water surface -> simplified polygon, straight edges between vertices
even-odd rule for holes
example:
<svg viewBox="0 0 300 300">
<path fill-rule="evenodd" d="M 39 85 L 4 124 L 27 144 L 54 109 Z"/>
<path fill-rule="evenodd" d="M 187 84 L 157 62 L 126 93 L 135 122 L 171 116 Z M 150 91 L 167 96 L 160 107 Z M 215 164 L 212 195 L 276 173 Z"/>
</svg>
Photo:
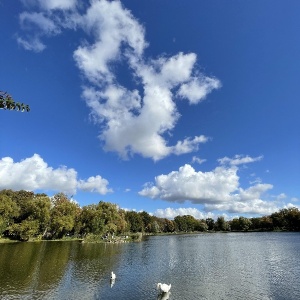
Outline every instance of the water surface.
<svg viewBox="0 0 300 300">
<path fill-rule="evenodd" d="M 157 299 L 156 283 L 172 283 L 170 299 L 176 300 L 193 299 L 208 299 L 212 300 L 223 299 L 279 299 L 300 300 L 299 278 L 300 270 L 299 254 L 300 250 L 300 233 L 217 233 L 212 234 L 177 235 L 149 237 L 141 243 L 119 244 L 94 244 L 74 242 L 51 242 L 0 244 L 0 299 L 127 299 L 152 300 Z M 109 277 L 112 270 L 118 275 L 115 284 L 111 287 Z"/>
</svg>

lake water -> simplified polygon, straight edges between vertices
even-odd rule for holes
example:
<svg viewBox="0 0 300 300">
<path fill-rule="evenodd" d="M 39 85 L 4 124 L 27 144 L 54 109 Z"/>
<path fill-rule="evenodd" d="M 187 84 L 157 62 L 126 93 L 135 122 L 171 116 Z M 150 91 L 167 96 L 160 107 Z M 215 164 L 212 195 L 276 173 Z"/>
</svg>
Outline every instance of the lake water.
<svg viewBox="0 0 300 300">
<path fill-rule="evenodd" d="M 50 242 L 28 243 L 0 244 L 0 299 L 96 299 L 155 300 L 159 296 L 155 286 L 159 282 L 172 284 L 171 293 L 168 299 L 179 300 L 208 299 L 212 300 L 225 299 L 269 299 L 300 300 L 300 233 L 215 233 L 211 234 L 177 235 L 148 237 L 143 242 L 122 244 L 93 244 L 74 242 Z M 115 284 L 111 287 L 109 278 L 111 270 L 117 274 Z"/>
</svg>

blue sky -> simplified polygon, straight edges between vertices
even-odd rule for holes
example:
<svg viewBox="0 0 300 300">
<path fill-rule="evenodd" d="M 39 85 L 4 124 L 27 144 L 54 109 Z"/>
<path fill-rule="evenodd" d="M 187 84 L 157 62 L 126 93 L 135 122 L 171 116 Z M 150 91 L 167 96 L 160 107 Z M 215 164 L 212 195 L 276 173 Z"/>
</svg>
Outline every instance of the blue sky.
<svg viewBox="0 0 300 300">
<path fill-rule="evenodd" d="M 247 217 L 266 215 L 283 208 L 300 205 L 300 134 L 299 102 L 300 96 L 300 4 L 298 0 L 288 2 L 273 0 L 229 1 L 175 0 L 131 1 L 30 0 L 10 1 L 0 0 L 0 14 L 3 26 L 0 31 L 1 45 L 1 60 L 0 89 L 9 93 L 16 100 L 30 105 L 31 112 L 0 111 L 0 189 L 23 189 L 46 193 L 50 196 L 63 191 L 83 206 L 102 200 L 118 204 L 121 208 L 146 211 L 157 216 L 172 218 L 178 215 L 189 214 L 199 218 L 216 217 L 220 215 L 230 218 L 243 215 Z"/>
</svg>

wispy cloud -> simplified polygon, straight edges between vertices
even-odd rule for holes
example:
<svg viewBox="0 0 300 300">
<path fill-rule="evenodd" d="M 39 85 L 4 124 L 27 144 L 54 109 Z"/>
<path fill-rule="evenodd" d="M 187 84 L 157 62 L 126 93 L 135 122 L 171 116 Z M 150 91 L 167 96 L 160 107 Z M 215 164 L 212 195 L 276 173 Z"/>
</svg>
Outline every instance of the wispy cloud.
<svg viewBox="0 0 300 300">
<path fill-rule="evenodd" d="M 236 166 L 238 165 L 251 163 L 259 161 L 263 159 L 263 155 L 256 157 L 253 158 L 247 155 L 246 156 L 242 155 L 235 155 L 234 158 L 230 158 L 226 157 L 219 159 L 218 160 L 219 163 L 223 165 L 227 164 L 229 165 Z"/>
<path fill-rule="evenodd" d="M 46 0 L 48 1 L 40 0 L 21 0 L 21 1 L 25 6 L 30 7 L 37 7 L 44 10 L 48 11 L 49 10 L 66 10 L 73 9 L 75 8 L 77 4 L 77 0 L 62 0 L 64 1 L 58 0 Z"/>
<path fill-rule="evenodd" d="M 52 0 L 46 3 L 40 0 L 31 1 L 27 0 L 27 4 L 31 3 L 30 10 L 20 14 L 21 25 L 30 24 L 30 28 L 23 26 L 27 35 L 18 38 L 19 43 L 29 50 L 42 51 L 46 47 L 42 40 L 43 36 L 52 36 L 58 34 L 65 29 L 80 28 L 85 32 L 87 39 L 74 52 L 74 59 L 79 69 L 88 82 L 83 89 L 83 96 L 95 121 L 103 126 L 99 137 L 103 145 L 104 150 L 116 152 L 125 159 L 135 154 L 155 160 L 159 160 L 171 154 L 178 155 L 197 151 L 199 144 L 207 142 L 209 138 L 200 134 L 194 137 L 187 137 L 182 140 L 178 140 L 174 145 L 169 145 L 166 133 L 172 132 L 180 118 L 175 99 L 179 97 L 186 100 L 191 104 L 196 104 L 204 100 L 212 90 L 220 88 L 221 84 L 218 79 L 206 76 L 195 69 L 197 57 L 195 53 L 179 53 L 170 57 L 162 55 L 156 58 L 146 58 L 144 50 L 150 45 L 145 39 L 145 29 L 129 10 L 125 9 L 119 1 L 93 0 L 86 8 L 70 0 L 65 2 Z M 114 67 L 120 64 L 127 65 L 128 76 L 135 85 L 135 89 L 129 89 L 119 83 Z"/>
<path fill-rule="evenodd" d="M 207 161 L 206 159 L 202 159 L 198 157 L 194 156 L 192 158 L 192 163 L 196 163 L 201 164 Z"/>
<path fill-rule="evenodd" d="M 108 186 L 109 182 L 99 175 L 90 177 L 86 180 L 79 180 L 77 177 L 77 173 L 75 169 L 62 166 L 55 169 L 49 166 L 38 154 L 34 154 L 33 156 L 15 163 L 11 157 L 5 157 L 0 160 L 0 189 L 27 190 L 48 190 L 58 192 L 63 192 L 69 194 L 75 194 L 79 190 L 90 192 L 95 192 L 104 195 L 113 191 Z"/>
</svg>

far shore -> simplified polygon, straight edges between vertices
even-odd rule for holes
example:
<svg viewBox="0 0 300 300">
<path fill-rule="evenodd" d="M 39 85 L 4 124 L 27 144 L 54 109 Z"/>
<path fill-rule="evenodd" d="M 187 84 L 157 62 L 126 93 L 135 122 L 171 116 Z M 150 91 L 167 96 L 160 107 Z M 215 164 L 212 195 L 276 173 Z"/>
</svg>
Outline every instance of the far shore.
<svg viewBox="0 0 300 300">
<path fill-rule="evenodd" d="M 248 230 L 250 231 L 200 231 L 184 232 L 180 232 L 152 233 L 138 233 L 132 234 L 132 233 L 127 236 L 121 235 L 123 236 L 116 236 L 112 238 L 105 240 L 98 236 L 94 236 L 85 238 L 71 237 L 65 237 L 61 239 L 51 239 L 31 238 L 27 241 L 23 241 L 10 239 L 4 237 L 0 238 L 0 244 L 11 243 L 37 242 L 68 242 L 77 241 L 81 243 L 95 243 L 116 244 L 130 242 L 140 242 L 144 237 L 155 236 L 181 235 L 194 234 L 205 234 L 222 233 L 226 234 L 227 233 L 246 233 L 269 232 L 269 233 L 276 232 L 289 232 L 284 230 L 262 231 Z"/>
</svg>

